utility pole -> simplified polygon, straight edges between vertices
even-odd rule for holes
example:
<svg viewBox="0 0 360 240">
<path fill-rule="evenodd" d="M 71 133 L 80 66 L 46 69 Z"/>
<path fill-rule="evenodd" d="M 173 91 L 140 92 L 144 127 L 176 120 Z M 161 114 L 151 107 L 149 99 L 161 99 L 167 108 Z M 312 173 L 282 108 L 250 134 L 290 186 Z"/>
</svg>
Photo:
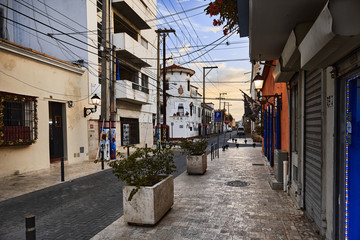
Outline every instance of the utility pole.
<svg viewBox="0 0 360 240">
<path fill-rule="evenodd" d="M 219 93 L 219 109 L 221 112 L 221 98 L 222 100 L 221 95 L 227 95 L 227 93 Z M 223 131 L 223 126 L 222 128 L 223 122 L 222 118 L 221 121 L 220 126 L 222 130 L 220 131 Z"/>
<path fill-rule="evenodd" d="M 229 102 L 224 102 L 224 110 L 225 108 L 225 103 L 228 107 L 228 116 L 230 116 L 230 112 L 229 107 L 232 106 Z M 229 119 L 230 121 L 230 118 Z"/>
<path fill-rule="evenodd" d="M 108 4 L 108 0 L 102 0 L 102 23 L 101 31 L 102 29 L 100 50 L 101 52 L 101 120 L 102 124 L 101 135 L 107 136 L 101 144 L 100 146 L 101 158 L 102 162 L 101 163 L 101 168 L 104 169 L 104 160 L 110 160 L 110 142 L 109 138 L 110 126 L 110 102 L 111 104 L 110 97 L 110 72 L 107 70 L 110 69 L 108 61 L 108 55 L 110 47 L 108 43 L 110 39 L 110 34 L 107 34 L 107 30 L 109 27 L 110 22 L 107 16 L 111 14 L 107 12 L 110 5 Z"/>
<path fill-rule="evenodd" d="M 156 33 L 157 31 L 157 125 L 161 124 L 160 123 L 160 88 L 160 33 L 157 29 Z"/>
<path fill-rule="evenodd" d="M 206 123 L 205 114 L 205 103 L 206 105 L 205 96 L 205 79 L 207 75 L 208 74 L 209 74 L 212 69 L 217 68 L 219 67 L 215 66 L 211 66 L 209 67 L 203 67 L 203 97 L 202 114 L 202 136 L 204 139 L 206 135 L 205 131 L 206 131 L 205 127 Z M 210 69 L 208 73 L 205 74 L 205 70 L 208 69 Z"/>
<path fill-rule="evenodd" d="M 158 33 L 158 38 L 160 34 L 162 34 L 163 40 L 163 121 L 162 133 L 163 139 L 161 140 L 166 141 L 167 141 L 167 133 L 163 131 L 166 131 L 166 92 L 167 88 L 166 79 L 166 40 L 165 40 L 168 33 L 175 33 L 175 30 L 173 29 L 158 29 L 154 32 Z M 160 57 L 159 58 L 160 53 L 158 49 L 158 51 L 158 60 Z M 160 69 L 158 69 L 159 76 L 160 78 Z M 158 42 L 158 48 L 160 44 Z M 157 90 L 160 91 L 160 88 Z M 160 135 L 159 138 L 160 140 Z"/>
<path fill-rule="evenodd" d="M 108 67 L 107 60 L 107 52 L 108 48 L 107 44 L 109 37 L 107 33 L 107 31 L 109 23 L 107 19 L 107 12 L 108 0 L 102 0 L 102 29 L 101 52 L 101 120 L 109 121 L 110 115 L 110 97 L 109 86 L 110 88 L 109 74 L 107 70 L 107 65 Z"/>
</svg>

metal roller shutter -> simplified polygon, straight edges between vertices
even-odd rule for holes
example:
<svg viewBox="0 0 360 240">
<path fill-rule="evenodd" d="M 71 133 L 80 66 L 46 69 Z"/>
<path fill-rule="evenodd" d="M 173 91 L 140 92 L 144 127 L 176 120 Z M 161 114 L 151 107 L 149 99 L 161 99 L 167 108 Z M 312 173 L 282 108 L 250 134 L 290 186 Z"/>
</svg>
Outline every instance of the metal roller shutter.
<svg viewBox="0 0 360 240">
<path fill-rule="evenodd" d="M 321 229 L 321 213 L 322 183 L 321 179 L 322 155 L 322 124 L 321 126 L 322 107 L 321 88 L 322 74 L 321 70 L 311 71 L 306 73 L 305 86 L 305 149 L 304 153 L 305 165 L 305 211 L 315 222 L 317 226 Z"/>
</svg>

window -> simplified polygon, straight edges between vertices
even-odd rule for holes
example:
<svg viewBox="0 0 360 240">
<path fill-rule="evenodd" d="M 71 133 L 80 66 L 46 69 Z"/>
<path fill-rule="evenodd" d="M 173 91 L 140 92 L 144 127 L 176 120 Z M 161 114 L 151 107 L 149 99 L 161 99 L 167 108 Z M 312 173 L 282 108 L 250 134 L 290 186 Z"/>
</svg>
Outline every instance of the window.
<svg viewBox="0 0 360 240">
<path fill-rule="evenodd" d="M 198 109 L 198 117 L 200 117 L 200 106 Z"/>
<path fill-rule="evenodd" d="M 132 144 L 138 144 L 140 143 L 139 138 L 139 123 L 138 119 L 128 118 L 120 118 L 121 124 L 121 144 L 122 146 Z"/>
<path fill-rule="evenodd" d="M 4 27 L 4 9 L 2 8 L 0 8 L 0 38 L 5 38 Z"/>
<path fill-rule="evenodd" d="M 35 97 L 11 94 L 11 93 L 0 92 L 0 146 L 25 145 L 29 145 L 33 143 L 37 140 L 37 127 L 38 123 L 37 114 L 37 101 Z"/>
<path fill-rule="evenodd" d="M 142 91 L 148 94 L 149 93 L 148 84 L 149 80 L 148 82 L 148 76 L 142 73 L 141 82 L 141 87 L 142 85 L 141 91 Z"/>
<path fill-rule="evenodd" d="M 180 116 L 184 116 L 184 108 L 183 103 L 179 103 L 178 108 L 178 112 Z"/>
<path fill-rule="evenodd" d="M 141 45 L 145 47 L 147 50 L 148 48 L 148 41 L 142 37 L 141 38 Z"/>
</svg>

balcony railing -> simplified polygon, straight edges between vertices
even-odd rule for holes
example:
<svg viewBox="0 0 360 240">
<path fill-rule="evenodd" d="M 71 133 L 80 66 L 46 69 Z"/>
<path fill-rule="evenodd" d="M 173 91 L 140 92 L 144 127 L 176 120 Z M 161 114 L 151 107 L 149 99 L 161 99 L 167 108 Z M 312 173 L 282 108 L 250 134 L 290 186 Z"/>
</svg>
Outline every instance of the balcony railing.
<svg viewBox="0 0 360 240">
<path fill-rule="evenodd" d="M 120 51 L 121 53 L 119 56 L 120 59 L 123 58 L 125 59 L 140 67 L 148 67 L 152 66 L 148 63 L 150 57 L 152 57 L 149 50 L 147 49 L 140 43 L 123 31 L 122 33 L 115 33 L 114 36 L 114 44 L 116 47 L 116 51 Z"/>
<path fill-rule="evenodd" d="M 116 98 L 119 99 L 130 102 L 140 104 L 150 104 L 152 103 L 149 97 L 149 89 L 145 87 L 127 80 L 118 80 L 116 86 Z"/>
</svg>

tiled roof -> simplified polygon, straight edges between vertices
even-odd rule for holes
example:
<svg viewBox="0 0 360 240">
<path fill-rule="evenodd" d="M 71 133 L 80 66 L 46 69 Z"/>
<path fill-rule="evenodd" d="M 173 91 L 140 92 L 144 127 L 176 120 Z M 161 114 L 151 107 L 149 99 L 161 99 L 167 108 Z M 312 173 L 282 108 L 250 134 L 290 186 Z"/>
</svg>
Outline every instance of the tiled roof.
<svg viewBox="0 0 360 240">
<path fill-rule="evenodd" d="M 174 64 L 165 68 L 168 70 L 174 69 L 178 69 L 182 70 L 180 69 L 186 70 L 192 72 L 191 74 L 192 76 L 195 72 L 194 70 L 187 68 Z"/>
</svg>

